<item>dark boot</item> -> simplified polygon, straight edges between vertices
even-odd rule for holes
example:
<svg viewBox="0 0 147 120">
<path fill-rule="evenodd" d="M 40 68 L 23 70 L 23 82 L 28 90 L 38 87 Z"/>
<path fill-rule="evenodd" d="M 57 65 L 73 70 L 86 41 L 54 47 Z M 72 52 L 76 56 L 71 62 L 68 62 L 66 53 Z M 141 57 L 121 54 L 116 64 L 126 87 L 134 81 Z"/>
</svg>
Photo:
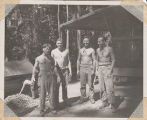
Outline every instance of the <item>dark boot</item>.
<svg viewBox="0 0 147 120">
<path fill-rule="evenodd" d="M 42 109 L 40 112 L 41 117 L 44 117 L 45 115 L 45 113 Z"/>
<path fill-rule="evenodd" d="M 88 101 L 88 97 L 81 97 L 78 103 L 81 104 L 87 101 Z"/>
<path fill-rule="evenodd" d="M 86 96 L 86 87 L 82 87 L 80 88 L 81 96 L 81 97 L 85 98 Z"/>
</svg>

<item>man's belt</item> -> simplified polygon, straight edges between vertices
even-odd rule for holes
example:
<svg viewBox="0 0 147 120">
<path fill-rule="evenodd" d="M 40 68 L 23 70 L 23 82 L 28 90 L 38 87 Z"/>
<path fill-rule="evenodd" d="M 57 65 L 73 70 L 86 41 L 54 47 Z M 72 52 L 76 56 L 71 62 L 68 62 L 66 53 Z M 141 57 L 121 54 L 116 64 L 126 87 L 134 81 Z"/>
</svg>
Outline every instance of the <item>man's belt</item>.
<svg viewBox="0 0 147 120">
<path fill-rule="evenodd" d="M 59 67 L 61 70 L 67 70 L 69 68 L 67 67 L 63 68 Z"/>
<path fill-rule="evenodd" d="M 107 66 L 112 65 L 110 63 L 108 64 L 100 64 L 97 66 Z"/>
</svg>

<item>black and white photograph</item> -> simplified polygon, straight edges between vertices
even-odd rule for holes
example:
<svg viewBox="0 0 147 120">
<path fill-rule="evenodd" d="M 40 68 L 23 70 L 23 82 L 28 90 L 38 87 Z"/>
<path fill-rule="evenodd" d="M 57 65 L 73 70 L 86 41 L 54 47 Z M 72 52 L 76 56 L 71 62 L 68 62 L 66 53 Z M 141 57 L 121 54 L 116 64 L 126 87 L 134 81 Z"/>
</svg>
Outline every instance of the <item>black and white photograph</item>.
<svg viewBox="0 0 147 120">
<path fill-rule="evenodd" d="M 132 6 L 122 5 L 91 5 L 45 4 L 10 4 L 5 6 L 5 45 L 4 52 L 5 56 L 4 61 L 4 116 L 15 117 L 76 117 L 103 118 L 116 118 L 143 117 L 143 36 L 143 6 L 141 5 Z"/>
</svg>

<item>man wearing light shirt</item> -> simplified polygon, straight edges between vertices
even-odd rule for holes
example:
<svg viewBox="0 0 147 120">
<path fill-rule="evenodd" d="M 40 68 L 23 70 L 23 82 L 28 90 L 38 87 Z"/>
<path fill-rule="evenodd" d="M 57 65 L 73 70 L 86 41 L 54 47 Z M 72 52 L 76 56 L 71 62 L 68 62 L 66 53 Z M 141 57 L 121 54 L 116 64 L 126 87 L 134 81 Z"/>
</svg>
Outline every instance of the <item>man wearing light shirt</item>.
<svg viewBox="0 0 147 120">
<path fill-rule="evenodd" d="M 62 85 L 62 97 L 65 105 L 69 105 L 67 99 L 68 101 L 67 90 L 67 86 L 70 76 L 72 75 L 71 70 L 71 64 L 69 58 L 69 50 L 64 48 L 63 45 L 63 43 L 61 39 L 58 39 L 56 43 L 57 47 L 56 49 L 52 50 L 51 55 L 54 58 L 56 67 L 57 69 L 57 84 L 56 91 L 58 91 L 54 94 L 56 94 L 56 103 L 59 104 L 59 89 L 61 83 Z"/>
</svg>

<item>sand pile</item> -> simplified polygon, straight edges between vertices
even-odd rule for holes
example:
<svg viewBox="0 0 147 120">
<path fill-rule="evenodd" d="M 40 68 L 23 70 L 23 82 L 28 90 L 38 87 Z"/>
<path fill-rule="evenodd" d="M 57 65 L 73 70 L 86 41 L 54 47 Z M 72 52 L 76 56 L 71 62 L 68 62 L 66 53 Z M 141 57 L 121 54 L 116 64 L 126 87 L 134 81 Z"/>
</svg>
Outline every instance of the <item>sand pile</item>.
<svg viewBox="0 0 147 120">
<path fill-rule="evenodd" d="M 16 113 L 16 115 L 21 116 L 27 114 L 27 113 L 32 111 L 33 109 L 39 105 L 39 99 L 32 99 L 30 96 L 22 94 L 18 95 L 20 94 L 15 94 L 17 95 L 12 95 L 7 97 L 6 99 L 5 97 L 5 103 L 10 109 Z"/>
</svg>

